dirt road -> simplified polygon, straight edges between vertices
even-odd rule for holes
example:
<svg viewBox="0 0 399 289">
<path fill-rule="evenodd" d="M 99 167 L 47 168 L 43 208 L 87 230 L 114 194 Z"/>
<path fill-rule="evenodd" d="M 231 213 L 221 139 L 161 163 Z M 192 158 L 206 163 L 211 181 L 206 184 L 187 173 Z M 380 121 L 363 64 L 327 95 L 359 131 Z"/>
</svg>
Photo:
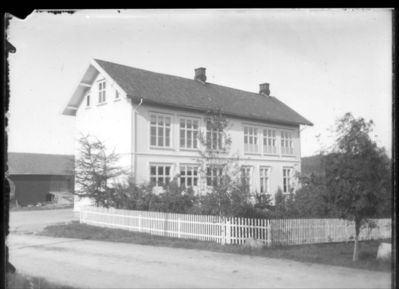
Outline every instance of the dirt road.
<svg viewBox="0 0 399 289">
<path fill-rule="evenodd" d="M 67 209 L 40 210 L 22 211 L 10 211 L 10 232 L 31 233 L 41 231 L 45 227 L 51 224 L 65 222 L 69 222 L 73 220 L 78 220 L 78 217 L 75 216 L 72 208 Z"/>
<path fill-rule="evenodd" d="M 375 272 L 328 266 L 301 263 L 292 261 L 185 249 L 158 247 L 119 243 L 114 243 L 84 240 L 53 238 L 32 235 L 12 234 L 9 240 L 11 261 L 19 271 L 46 278 L 51 281 L 80 288 L 390 288 L 390 274 L 381 272 Z"/>
</svg>

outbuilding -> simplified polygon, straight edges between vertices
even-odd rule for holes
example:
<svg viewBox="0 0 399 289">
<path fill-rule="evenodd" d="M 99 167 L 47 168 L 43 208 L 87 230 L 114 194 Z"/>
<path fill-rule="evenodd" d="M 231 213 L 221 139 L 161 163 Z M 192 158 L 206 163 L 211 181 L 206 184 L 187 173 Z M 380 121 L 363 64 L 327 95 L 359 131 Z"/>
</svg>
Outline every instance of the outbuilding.
<svg viewBox="0 0 399 289">
<path fill-rule="evenodd" d="M 15 201 L 18 205 L 25 206 L 52 201 L 56 198 L 60 198 L 60 196 L 72 196 L 74 188 L 74 179 L 73 175 L 74 165 L 74 155 L 47 154 L 29 153 L 20 153 L 12 152 L 8 154 L 8 174 L 15 186 Z"/>
</svg>

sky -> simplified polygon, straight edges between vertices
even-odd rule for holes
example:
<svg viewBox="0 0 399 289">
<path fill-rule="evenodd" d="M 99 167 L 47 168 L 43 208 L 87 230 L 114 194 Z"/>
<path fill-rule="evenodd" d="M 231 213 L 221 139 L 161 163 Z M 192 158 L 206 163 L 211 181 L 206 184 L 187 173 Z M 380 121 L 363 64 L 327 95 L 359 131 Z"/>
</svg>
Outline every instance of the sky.
<svg viewBox="0 0 399 289">
<path fill-rule="evenodd" d="M 375 140 L 392 155 L 392 11 L 388 9 L 293 9 L 195 10 L 80 10 L 73 14 L 54 14 L 36 10 L 25 19 L 12 18 L 7 32 L 9 41 L 15 46 L 17 51 L 9 56 L 10 74 L 9 151 L 60 154 L 73 154 L 75 121 L 73 116 L 61 115 L 63 110 L 93 57 L 152 71 L 190 78 L 194 77 L 194 68 L 206 67 L 209 82 L 258 93 L 260 83 L 270 82 L 271 94 L 314 123 L 314 126 L 301 126 L 301 144 L 302 156 L 311 156 L 331 147 L 335 138 L 331 131 L 337 119 L 350 111 L 354 116 L 373 120 Z"/>
</svg>

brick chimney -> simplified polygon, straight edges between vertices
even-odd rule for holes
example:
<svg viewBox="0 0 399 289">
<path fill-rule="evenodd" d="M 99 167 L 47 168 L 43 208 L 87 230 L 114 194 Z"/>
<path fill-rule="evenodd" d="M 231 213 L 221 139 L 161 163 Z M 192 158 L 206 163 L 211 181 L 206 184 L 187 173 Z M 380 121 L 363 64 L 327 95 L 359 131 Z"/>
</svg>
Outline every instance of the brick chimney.
<svg viewBox="0 0 399 289">
<path fill-rule="evenodd" d="M 269 83 L 263 83 L 259 85 L 259 94 L 266 95 L 266 96 L 270 96 L 270 92 Z"/>
<path fill-rule="evenodd" d="M 206 68 L 200 67 L 195 69 L 195 73 L 194 80 L 198 80 L 202 82 L 206 82 Z"/>
</svg>

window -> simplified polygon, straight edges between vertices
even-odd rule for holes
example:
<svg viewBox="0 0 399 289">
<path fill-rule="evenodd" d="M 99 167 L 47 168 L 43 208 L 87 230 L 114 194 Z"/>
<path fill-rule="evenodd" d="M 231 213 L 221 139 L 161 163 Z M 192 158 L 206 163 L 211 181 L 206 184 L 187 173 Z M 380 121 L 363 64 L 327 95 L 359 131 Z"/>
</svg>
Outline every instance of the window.
<svg viewBox="0 0 399 289">
<path fill-rule="evenodd" d="M 291 187 L 291 180 L 292 168 L 283 168 L 283 193 L 290 193 Z"/>
<path fill-rule="evenodd" d="M 260 193 L 265 194 L 270 194 L 270 175 L 269 177 L 270 172 L 270 168 L 262 167 L 261 166 L 259 174 L 260 176 Z"/>
<path fill-rule="evenodd" d="M 292 155 L 293 153 L 293 149 L 292 134 L 291 132 L 283 131 L 281 133 L 281 153 L 287 155 Z"/>
<path fill-rule="evenodd" d="M 245 184 L 248 188 L 249 189 L 250 189 L 251 183 L 251 179 L 252 167 L 248 166 L 242 166 L 241 169 L 241 180 L 243 185 Z"/>
<path fill-rule="evenodd" d="M 104 103 L 106 100 L 106 84 L 105 80 L 101 80 L 98 84 L 99 99 L 98 102 L 100 103 Z"/>
<path fill-rule="evenodd" d="M 150 144 L 151 146 L 160 147 L 170 147 L 171 145 L 170 141 L 171 137 L 171 117 L 167 116 L 153 114 L 152 116 L 151 114 L 150 131 Z"/>
<path fill-rule="evenodd" d="M 181 166 L 180 167 L 180 185 L 182 186 L 189 187 L 198 186 L 198 170 L 197 166 L 183 165 Z"/>
<path fill-rule="evenodd" d="M 196 149 L 198 146 L 198 129 L 199 127 L 198 120 L 186 119 L 180 119 L 180 147 L 183 148 L 192 149 Z"/>
<path fill-rule="evenodd" d="M 207 135 L 206 137 L 207 141 L 207 145 L 209 149 L 214 150 L 222 150 L 223 148 L 223 143 L 222 145 L 223 139 L 223 131 L 217 129 L 212 126 L 211 122 L 208 122 L 207 125 Z"/>
<path fill-rule="evenodd" d="M 258 151 L 258 135 L 257 137 L 258 132 L 257 128 L 249 127 L 244 127 L 244 152 L 249 153 L 257 153 Z"/>
<path fill-rule="evenodd" d="M 215 186 L 220 185 L 221 181 L 221 178 L 223 174 L 223 167 L 215 166 L 210 166 L 212 167 L 207 167 L 206 175 L 207 181 L 207 186 Z"/>
<path fill-rule="evenodd" d="M 168 184 L 170 180 L 171 166 L 169 165 L 157 164 L 156 166 L 155 164 L 150 166 L 150 180 L 152 185 L 157 186 L 167 185 Z"/>
<path fill-rule="evenodd" d="M 118 90 L 115 90 L 115 99 L 119 99 L 119 94 Z"/>
<path fill-rule="evenodd" d="M 90 95 L 87 95 L 86 98 L 86 106 L 90 106 Z"/>
<path fill-rule="evenodd" d="M 264 129 L 263 132 L 263 153 L 268 154 L 275 154 L 277 153 L 276 142 L 276 131 L 273 129 Z"/>
</svg>

